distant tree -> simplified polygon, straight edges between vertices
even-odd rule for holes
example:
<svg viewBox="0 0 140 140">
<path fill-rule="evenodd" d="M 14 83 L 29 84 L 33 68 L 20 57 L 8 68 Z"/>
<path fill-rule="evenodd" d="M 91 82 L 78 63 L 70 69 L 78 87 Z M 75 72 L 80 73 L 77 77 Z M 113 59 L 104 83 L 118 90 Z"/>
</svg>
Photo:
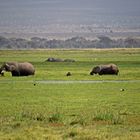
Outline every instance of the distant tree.
<svg viewBox="0 0 140 140">
<path fill-rule="evenodd" d="M 78 37 L 78 36 L 70 38 L 71 39 L 63 40 L 58 40 L 54 39 L 50 40 L 44 38 L 34 37 L 29 40 L 20 38 L 6 38 L 2 36 L 0 36 L 0 48 L 3 49 L 20 49 L 41 48 L 114 48 L 119 47 L 124 48 L 124 47 L 128 48 L 133 47 L 140 47 L 140 40 L 138 37 L 137 39 L 133 38 L 120 39 L 114 40 L 106 36 L 99 36 L 98 39 L 92 40 L 88 40 L 83 37 Z"/>
<path fill-rule="evenodd" d="M 133 38 L 129 38 L 131 37 L 125 39 L 126 48 L 127 47 L 131 47 L 132 48 L 137 46 L 138 45 L 136 40 Z"/>
</svg>

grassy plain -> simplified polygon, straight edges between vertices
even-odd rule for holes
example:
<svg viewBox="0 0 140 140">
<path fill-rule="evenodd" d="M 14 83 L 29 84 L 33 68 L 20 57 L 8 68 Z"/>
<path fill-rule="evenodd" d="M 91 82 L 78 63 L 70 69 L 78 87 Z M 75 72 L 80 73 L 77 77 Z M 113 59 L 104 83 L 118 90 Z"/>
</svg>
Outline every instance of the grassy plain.
<svg viewBox="0 0 140 140">
<path fill-rule="evenodd" d="M 0 50 L 0 64 L 6 61 L 28 61 L 33 63 L 36 69 L 36 73 L 35 76 L 23 77 L 11 77 L 11 74 L 7 72 L 4 77 L 0 77 L 0 139 L 9 140 L 55 140 L 106 140 L 110 139 L 117 140 L 137 140 L 140 136 L 140 49 L 112 49 L 108 50 L 27 50 L 16 50 L 18 51 L 4 50 Z M 118 76 L 90 76 L 89 73 L 93 66 L 105 63 L 114 63 L 118 65 L 120 72 Z M 71 81 L 84 80 L 107 81 L 109 82 L 95 83 L 42 83 L 38 81 L 46 81 L 52 81 L 66 81 L 73 80 Z M 73 59 L 77 62 L 57 62 L 59 63 L 44 62 L 49 57 L 55 57 L 65 59 Z M 69 70 L 73 75 L 69 77 L 65 76 Z M 124 88 L 124 91 L 120 90 Z"/>
</svg>

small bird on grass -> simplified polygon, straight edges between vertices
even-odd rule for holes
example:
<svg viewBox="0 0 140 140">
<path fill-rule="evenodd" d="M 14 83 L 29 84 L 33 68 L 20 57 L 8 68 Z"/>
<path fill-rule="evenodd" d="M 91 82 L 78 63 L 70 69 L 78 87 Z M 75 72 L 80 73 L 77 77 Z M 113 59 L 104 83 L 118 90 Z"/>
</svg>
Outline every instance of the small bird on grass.
<svg viewBox="0 0 140 140">
<path fill-rule="evenodd" d="M 67 76 L 71 76 L 72 75 L 69 71 L 66 75 Z"/>
<path fill-rule="evenodd" d="M 122 89 L 121 87 L 120 91 L 124 91 L 123 87 Z"/>
</svg>

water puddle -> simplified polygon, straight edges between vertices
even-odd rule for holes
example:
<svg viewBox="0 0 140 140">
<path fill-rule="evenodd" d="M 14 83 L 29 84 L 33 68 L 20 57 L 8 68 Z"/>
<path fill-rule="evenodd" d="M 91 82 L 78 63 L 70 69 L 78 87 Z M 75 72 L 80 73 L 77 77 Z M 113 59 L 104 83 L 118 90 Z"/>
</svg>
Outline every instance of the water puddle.
<svg viewBox="0 0 140 140">
<path fill-rule="evenodd" d="M 57 81 L 53 80 L 46 80 L 42 81 L 36 81 L 36 83 L 51 84 L 67 84 L 80 83 L 84 84 L 93 83 L 131 83 L 140 82 L 140 80 L 79 80 L 77 81 L 73 80 L 75 81 L 70 80 L 70 81 L 56 80 Z"/>
<path fill-rule="evenodd" d="M 15 80 L 1 80 L 0 83 L 16 83 L 20 82 L 25 83 L 33 83 L 48 84 L 72 84 L 79 83 L 83 84 L 94 83 L 140 83 L 140 80 L 68 80 L 70 81 L 62 80 L 39 80 L 29 81 Z"/>
</svg>

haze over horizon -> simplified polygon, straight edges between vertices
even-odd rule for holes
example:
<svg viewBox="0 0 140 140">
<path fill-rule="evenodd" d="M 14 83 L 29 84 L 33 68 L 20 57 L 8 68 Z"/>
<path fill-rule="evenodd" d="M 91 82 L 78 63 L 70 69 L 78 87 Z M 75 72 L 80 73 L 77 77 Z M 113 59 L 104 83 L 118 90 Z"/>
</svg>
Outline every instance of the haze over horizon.
<svg viewBox="0 0 140 140">
<path fill-rule="evenodd" d="M 23 0 L 0 0 L 0 32 L 15 32 L 19 30 L 25 32 L 25 30 L 33 32 L 33 30 L 39 30 L 44 31 L 45 28 L 49 32 L 53 31 L 60 32 L 56 31 L 64 27 L 65 29 L 61 29 L 67 31 L 67 27 L 70 31 L 76 30 L 74 26 L 87 25 L 92 25 L 92 27 L 110 27 L 114 28 L 118 27 L 129 28 L 140 28 L 140 0 Z M 57 29 L 53 29 L 56 27 Z"/>
</svg>

